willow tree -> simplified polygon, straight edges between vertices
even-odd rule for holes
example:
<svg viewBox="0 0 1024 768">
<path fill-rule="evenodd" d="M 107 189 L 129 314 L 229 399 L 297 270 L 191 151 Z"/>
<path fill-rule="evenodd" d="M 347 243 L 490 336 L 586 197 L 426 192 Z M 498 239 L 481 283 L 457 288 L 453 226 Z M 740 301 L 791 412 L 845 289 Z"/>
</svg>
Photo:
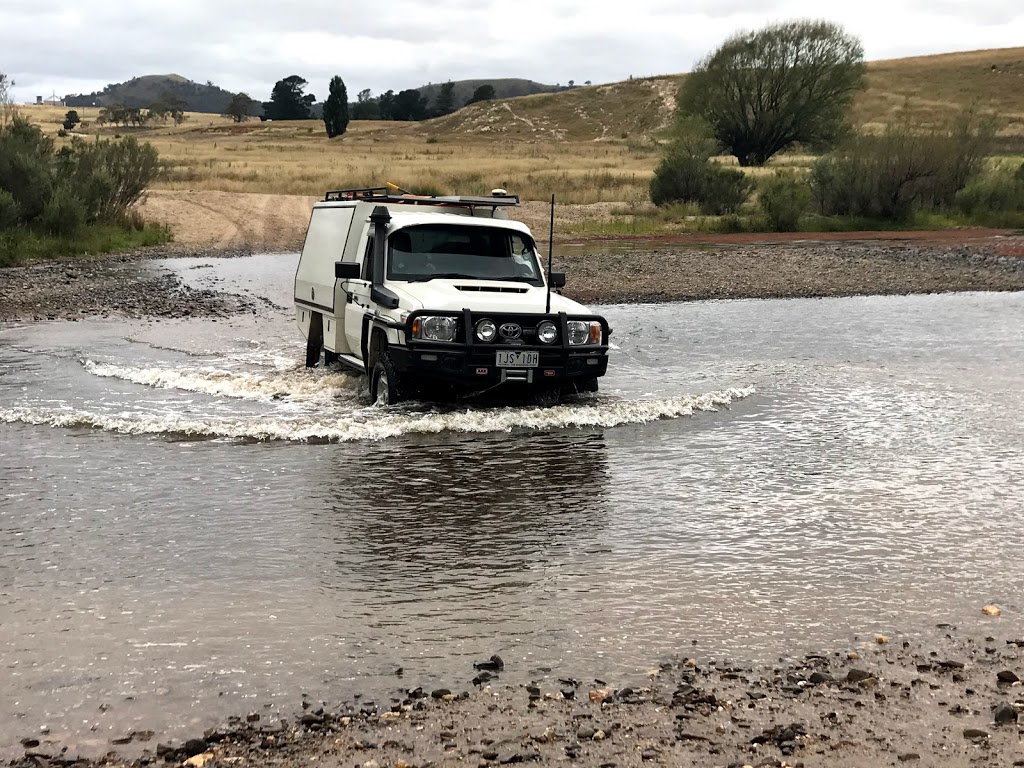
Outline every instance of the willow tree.
<svg viewBox="0 0 1024 768">
<path fill-rule="evenodd" d="M 852 99 L 866 82 L 862 43 L 831 22 L 802 20 L 772 25 L 757 31 L 737 34 L 701 61 L 684 82 L 679 94 L 679 112 L 684 115 L 699 115 L 711 125 L 716 140 L 744 166 L 763 165 L 776 154 L 798 143 L 821 149 L 835 144 L 847 130 Z"/>
</svg>

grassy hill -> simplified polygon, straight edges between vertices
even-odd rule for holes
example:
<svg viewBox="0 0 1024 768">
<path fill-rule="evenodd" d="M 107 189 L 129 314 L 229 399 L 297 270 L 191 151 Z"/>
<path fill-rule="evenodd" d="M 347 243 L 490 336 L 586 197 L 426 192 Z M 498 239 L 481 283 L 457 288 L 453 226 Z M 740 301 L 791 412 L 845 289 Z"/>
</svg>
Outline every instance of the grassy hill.
<svg viewBox="0 0 1024 768">
<path fill-rule="evenodd" d="M 629 139 L 634 140 L 658 138 L 670 126 L 678 90 L 686 75 L 645 78 L 472 105 L 449 116 L 424 123 L 423 130 L 436 135 L 453 132 L 468 135 L 575 140 Z M 1004 121 L 1003 134 L 1024 137 L 1024 48 L 1011 48 L 878 61 L 868 63 L 868 87 L 855 101 L 854 122 L 870 131 L 890 122 L 899 109 L 906 107 L 922 125 L 943 120 L 953 110 L 972 104 L 997 113 Z"/>
<path fill-rule="evenodd" d="M 880 126 L 890 121 L 895 112 L 906 104 L 922 122 L 933 123 L 947 117 L 950 111 L 975 103 L 982 108 L 994 111 L 1006 119 L 1006 132 L 1024 135 L 1024 47 L 945 54 L 869 62 L 868 67 L 868 89 L 856 100 L 855 119 L 858 124 L 869 127 Z"/>
<path fill-rule="evenodd" d="M 101 107 L 121 103 L 129 107 L 146 108 L 168 93 L 184 101 L 186 111 L 219 114 L 223 112 L 233 94 L 212 84 L 200 84 L 176 74 L 140 76 L 123 83 L 107 85 L 102 91 L 81 95 L 66 95 L 64 101 L 68 107 Z"/>
</svg>

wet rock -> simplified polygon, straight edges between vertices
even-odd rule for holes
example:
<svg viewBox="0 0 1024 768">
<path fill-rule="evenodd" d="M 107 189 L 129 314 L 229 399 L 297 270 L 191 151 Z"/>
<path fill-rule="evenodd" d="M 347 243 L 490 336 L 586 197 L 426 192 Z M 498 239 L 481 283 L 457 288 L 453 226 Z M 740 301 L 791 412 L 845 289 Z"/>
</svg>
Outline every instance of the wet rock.
<svg viewBox="0 0 1024 768">
<path fill-rule="evenodd" d="M 539 687 L 535 685 L 529 685 L 525 687 L 528 695 L 531 700 L 539 700 L 541 697 L 541 691 Z"/>
<path fill-rule="evenodd" d="M 865 670 L 855 668 L 848 672 L 846 680 L 850 683 L 858 683 L 872 678 L 873 674 Z"/>
<path fill-rule="evenodd" d="M 444 688 L 440 688 L 432 691 L 430 695 L 434 699 L 442 699 L 447 696 L 449 696 L 453 693 L 448 689 Z"/>
<path fill-rule="evenodd" d="M 481 672 L 472 679 L 472 684 L 476 686 L 480 686 L 496 677 L 486 670 Z"/>
<path fill-rule="evenodd" d="M 834 678 L 832 676 L 820 671 L 816 671 L 810 675 L 809 682 L 814 685 L 820 685 L 834 682 Z"/>
<path fill-rule="evenodd" d="M 997 673 L 997 681 L 1002 684 L 1013 684 L 1019 682 L 1019 677 L 1013 672 L 1009 670 L 1004 670 Z"/>
<path fill-rule="evenodd" d="M 965 728 L 962 735 L 968 740 L 977 742 L 987 740 L 989 736 L 988 732 L 984 730 L 976 728 Z"/>
<path fill-rule="evenodd" d="M 156 746 L 156 755 L 161 758 L 169 758 L 179 751 L 171 745 L 163 743 L 158 743 Z"/>
<path fill-rule="evenodd" d="M 915 761 L 920 760 L 920 755 L 917 753 L 906 753 L 898 755 L 898 761 L 903 762 Z"/>
<path fill-rule="evenodd" d="M 576 691 L 572 688 L 566 688 L 561 691 L 562 699 L 569 700 L 575 700 Z"/>
<path fill-rule="evenodd" d="M 498 672 L 504 670 L 504 663 L 502 659 L 499 655 L 496 654 L 491 656 L 488 660 L 474 663 L 474 668 L 478 670 L 484 670 L 492 672 Z"/>
<path fill-rule="evenodd" d="M 39 739 L 28 737 L 21 739 L 20 743 L 25 749 L 30 749 L 38 747 L 40 743 Z"/>
<path fill-rule="evenodd" d="M 571 759 L 577 759 L 580 755 L 582 750 L 581 746 L 577 743 L 572 743 L 574 744 L 569 744 L 564 747 L 564 750 L 567 756 Z"/>
<path fill-rule="evenodd" d="M 1006 702 L 1002 702 L 995 707 L 993 711 L 993 718 L 995 723 L 1000 725 L 1016 723 L 1018 719 L 1018 714 L 1015 708 L 1010 704 Z"/>
<path fill-rule="evenodd" d="M 587 726 L 583 726 L 577 731 L 576 736 L 580 741 L 585 741 L 592 740 L 597 729 Z"/>
<path fill-rule="evenodd" d="M 185 753 L 186 757 L 191 757 L 206 752 L 207 748 L 207 744 L 204 740 L 192 738 L 186 741 L 181 749 Z"/>
<path fill-rule="evenodd" d="M 505 765 L 536 761 L 540 759 L 540 754 L 535 751 L 524 751 L 513 753 L 499 758 L 499 763 Z"/>
</svg>

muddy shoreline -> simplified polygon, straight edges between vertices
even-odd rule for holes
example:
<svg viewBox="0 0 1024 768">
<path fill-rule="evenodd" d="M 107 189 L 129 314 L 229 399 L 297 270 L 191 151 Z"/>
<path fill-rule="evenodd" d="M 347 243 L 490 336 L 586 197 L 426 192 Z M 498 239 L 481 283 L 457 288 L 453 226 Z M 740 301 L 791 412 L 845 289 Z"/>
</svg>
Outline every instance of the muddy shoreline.
<svg viewBox="0 0 1024 768">
<path fill-rule="evenodd" d="M 702 657 L 696 648 L 686 649 L 678 658 L 646 670 L 646 677 L 628 682 L 561 678 L 552 670 L 527 684 L 511 685 L 501 681 L 508 669 L 500 658 L 482 659 L 476 666 L 473 684 L 459 689 L 425 689 L 396 677 L 401 693 L 387 700 L 356 699 L 341 704 L 300 699 L 292 713 L 252 710 L 184 741 L 165 741 L 152 732 L 131 732 L 111 743 L 111 752 L 99 759 L 80 760 L 40 735 L 24 739 L 25 756 L 10 763 L 16 767 L 170 764 L 191 766 L 252 765 L 292 768 L 313 762 L 369 768 L 457 765 L 493 766 L 515 764 L 604 766 L 659 765 L 684 766 L 873 766 L 886 765 L 955 766 L 1024 766 L 1020 713 L 1024 711 L 1024 638 L 1006 633 L 998 617 L 981 631 L 940 624 L 931 638 L 908 640 L 869 635 L 847 648 L 810 654 L 777 665 L 759 666 Z"/>
<path fill-rule="evenodd" d="M 720 243 L 709 237 L 697 243 L 645 242 L 639 247 L 628 239 L 579 241 L 559 246 L 554 267 L 568 272 L 567 295 L 587 304 L 629 303 L 748 298 L 794 298 L 972 291 L 1024 291 L 1024 236 L 995 236 L 975 238 L 965 234 L 961 243 L 929 242 L 926 237 L 903 240 L 848 240 L 733 242 L 725 235 Z M 120 255 L 37 263 L 0 270 L 0 321 L 74 320 L 96 316 L 161 317 L 222 316 L 259 311 L 254 301 L 228 293 L 187 288 L 173 273 L 155 266 L 153 259 L 181 257 L 230 257 L 251 254 L 249 249 L 224 250 L 186 245 L 170 245 Z"/>
</svg>

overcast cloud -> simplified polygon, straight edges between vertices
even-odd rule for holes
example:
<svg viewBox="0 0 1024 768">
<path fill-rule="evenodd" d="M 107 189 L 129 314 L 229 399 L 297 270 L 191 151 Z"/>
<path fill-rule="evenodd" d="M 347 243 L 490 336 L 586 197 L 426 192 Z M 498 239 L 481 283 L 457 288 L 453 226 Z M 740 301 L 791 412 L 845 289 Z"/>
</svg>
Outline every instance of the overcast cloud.
<svg viewBox="0 0 1024 768">
<path fill-rule="evenodd" d="M 684 72 L 732 33 L 794 18 L 827 18 L 862 39 L 868 59 L 1024 45 L 1024 4 L 1019 0 L 865 0 L 832 6 L 819 0 L 625 0 L 509 0 L 505 2 L 462 0 L 303 0 L 273 3 L 244 0 L 0 0 L 0 70 L 17 82 L 13 92 L 16 101 L 31 101 L 38 95 L 88 93 L 138 75 L 174 73 L 266 100 L 275 81 L 296 73 L 309 81 L 308 91 L 324 99 L 330 77 L 340 73 L 352 97 L 363 88 L 394 91 L 449 79 L 521 77 L 548 83 L 612 82 L 635 76 Z"/>
</svg>

